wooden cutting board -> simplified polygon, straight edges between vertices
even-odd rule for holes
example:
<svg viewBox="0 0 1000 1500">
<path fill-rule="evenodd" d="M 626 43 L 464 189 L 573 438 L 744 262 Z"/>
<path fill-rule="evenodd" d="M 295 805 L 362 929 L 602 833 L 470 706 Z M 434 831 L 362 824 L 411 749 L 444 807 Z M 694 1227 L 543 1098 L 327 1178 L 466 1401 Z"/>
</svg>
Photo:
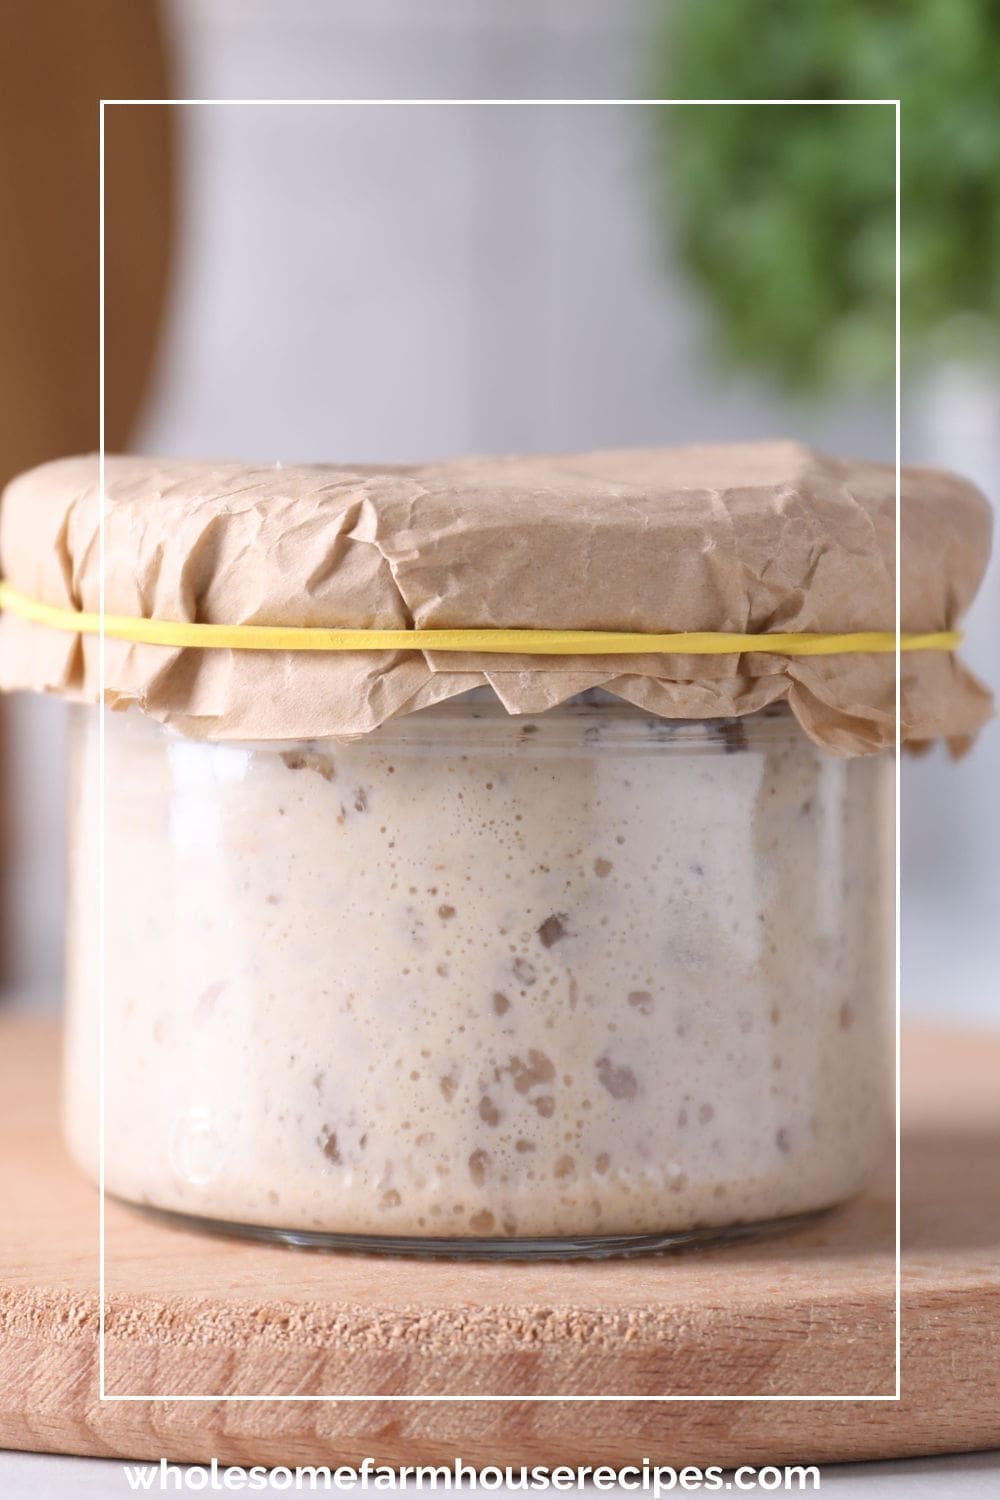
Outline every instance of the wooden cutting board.
<svg viewBox="0 0 1000 1500">
<path fill-rule="evenodd" d="M 426 1263 L 303 1252 L 191 1233 L 108 1202 L 106 1392 L 161 1399 L 101 1402 L 98 1398 L 97 1197 L 63 1154 L 58 1134 L 57 1035 L 50 1025 L 7 1021 L 0 1029 L 0 1201 L 6 1221 L 0 1245 L 0 1445 L 49 1451 L 226 1463 L 445 1462 L 460 1456 L 468 1463 L 708 1463 L 826 1461 L 991 1447 L 1000 1439 L 1000 1037 L 917 1034 L 904 1047 L 904 1230 L 902 1400 L 749 1401 L 746 1396 L 887 1396 L 894 1391 L 894 1224 L 892 1160 L 863 1199 L 805 1228 L 771 1240 L 623 1262 L 559 1264 Z M 231 1395 L 362 1396 L 354 1401 L 217 1400 Z M 732 1401 L 642 1400 L 638 1397 L 721 1394 Z M 520 1397 L 623 1398 L 531 1401 Z"/>
</svg>

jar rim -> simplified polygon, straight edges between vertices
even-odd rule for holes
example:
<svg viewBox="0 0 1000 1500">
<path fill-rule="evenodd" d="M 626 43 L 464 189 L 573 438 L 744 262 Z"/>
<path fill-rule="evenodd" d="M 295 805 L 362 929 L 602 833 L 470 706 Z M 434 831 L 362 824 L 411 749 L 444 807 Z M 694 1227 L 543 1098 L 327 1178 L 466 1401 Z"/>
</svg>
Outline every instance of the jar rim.
<svg viewBox="0 0 1000 1500">
<path fill-rule="evenodd" d="M 669 752 L 716 754 L 763 751 L 773 746 L 810 742 L 789 707 L 782 700 L 742 716 L 695 719 L 662 717 L 600 689 L 590 689 L 538 714 L 511 714 L 490 687 L 480 687 L 389 721 L 367 735 L 349 739 L 314 738 L 223 741 L 198 741 L 134 708 L 106 711 L 115 723 L 127 718 L 130 726 L 145 718 L 150 729 L 208 750 L 283 753 L 299 745 L 335 753 L 338 746 L 349 745 L 352 750 L 405 755 L 488 752 L 541 758 L 613 754 L 663 754 Z"/>
</svg>

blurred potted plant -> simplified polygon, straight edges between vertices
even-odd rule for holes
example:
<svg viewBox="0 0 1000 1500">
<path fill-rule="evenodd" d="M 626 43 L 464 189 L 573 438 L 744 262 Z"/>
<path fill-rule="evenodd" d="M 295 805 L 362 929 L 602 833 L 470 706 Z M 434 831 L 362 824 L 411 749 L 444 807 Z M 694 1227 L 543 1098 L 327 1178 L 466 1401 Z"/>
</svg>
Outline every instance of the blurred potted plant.
<svg viewBox="0 0 1000 1500">
<path fill-rule="evenodd" d="M 924 458 L 971 472 L 995 494 L 1000 486 L 1000 100 L 996 61 L 1000 48 L 1000 11 L 992 0 L 915 0 L 906 7 L 887 7 L 858 0 L 728 0 L 724 6 L 674 0 L 657 36 L 655 89 L 662 98 L 901 99 L 901 272 L 903 355 L 912 426 Z M 887 108 L 787 106 L 747 110 L 746 106 L 658 111 L 671 230 L 685 263 L 712 306 L 718 347 L 730 360 L 755 366 L 795 392 L 819 394 L 850 384 L 889 382 L 894 368 L 894 111 Z"/>
</svg>

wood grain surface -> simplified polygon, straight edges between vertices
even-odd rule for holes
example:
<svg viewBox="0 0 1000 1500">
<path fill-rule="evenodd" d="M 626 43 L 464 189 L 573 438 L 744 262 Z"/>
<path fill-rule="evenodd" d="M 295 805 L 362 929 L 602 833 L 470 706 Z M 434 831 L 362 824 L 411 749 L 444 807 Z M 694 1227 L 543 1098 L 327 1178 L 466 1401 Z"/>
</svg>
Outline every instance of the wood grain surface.
<svg viewBox="0 0 1000 1500">
<path fill-rule="evenodd" d="M 194 1233 L 107 1203 L 106 1393 L 158 1399 L 98 1400 L 97 1195 L 62 1152 L 58 1130 L 56 1034 L 51 1026 L 21 1021 L 0 1028 L 0 1096 L 3 1112 L 0 1196 L 6 1220 L 0 1257 L 0 1443 L 9 1447 L 142 1458 L 239 1463 L 446 1462 L 459 1455 L 468 1463 L 721 1463 L 868 1458 L 1000 1445 L 1000 1037 L 910 1036 L 904 1049 L 903 1400 L 640 1401 L 637 1396 L 891 1396 L 895 1386 L 893 1161 L 863 1198 L 802 1230 L 769 1240 L 625 1262 L 560 1264 L 419 1262 L 295 1251 Z M 366 1396 L 353 1401 L 212 1400 L 233 1396 Z"/>
</svg>

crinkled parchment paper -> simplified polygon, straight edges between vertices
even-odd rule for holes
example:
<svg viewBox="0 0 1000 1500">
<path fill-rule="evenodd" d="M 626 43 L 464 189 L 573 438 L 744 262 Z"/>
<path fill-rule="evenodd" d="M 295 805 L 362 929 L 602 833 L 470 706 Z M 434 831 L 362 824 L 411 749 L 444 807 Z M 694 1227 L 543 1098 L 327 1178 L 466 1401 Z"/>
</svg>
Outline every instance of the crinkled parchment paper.
<svg viewBox="0 0 1000 1500">
<path fill-rule="evenodd" d="M 207 622 L 348 627 L 544 627 L 636 631 L 854 631 L 894 629 L 894 474 L 891 466 L 836 461 L 793 443 L 762 444 L 462 460 L 411 466 L 278 466 L 111 457 L 106 462 L 106 610 L 111 613 Z M 836 755 L 870 753 L 894 742 L 894 656 L 796 657 L 759 653 L 720 656 L 504 657 L 424 652 L 270 653 L 156 647 L 106 640 L 106 699 L 117 708 L 131 704 L 188 735 L 218 740 L 353 737 L 398 716 L 488 682 L 511 713 L 537 713 L 595 685 L 660 716 L 690 718 L 743 715 L 784 699 L 810 737 Z M 0 568 L 15 589 L 56 606 L 98 610 L 98 459 L 88 456 L 47 463 L 10 483 L 0 511 Z M 990 552 L 990 510 L 974 485 L 946 473 L 910 469 L 902 477 L 902 630 L 919 633 L 955 627 L 976 591 Z M 909 743 L 945 737 L 960 749 L 991 713 L 990 695 L 951 652 L 918 652 L 902 656 L 902 736 Z M 96 702 L 99 642 L 21 621 L 8 612 L 0 620 L 0 684 Z"/>
</svg>

